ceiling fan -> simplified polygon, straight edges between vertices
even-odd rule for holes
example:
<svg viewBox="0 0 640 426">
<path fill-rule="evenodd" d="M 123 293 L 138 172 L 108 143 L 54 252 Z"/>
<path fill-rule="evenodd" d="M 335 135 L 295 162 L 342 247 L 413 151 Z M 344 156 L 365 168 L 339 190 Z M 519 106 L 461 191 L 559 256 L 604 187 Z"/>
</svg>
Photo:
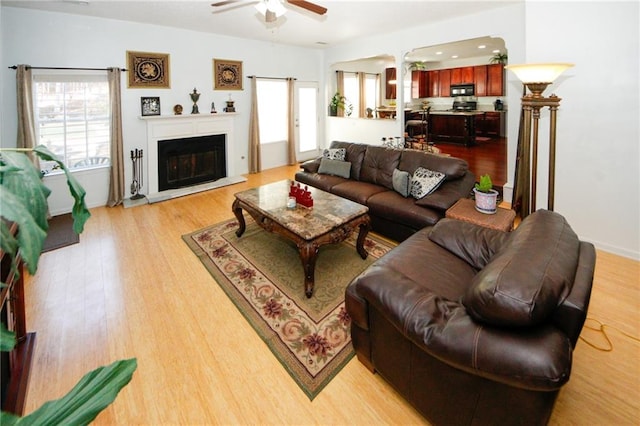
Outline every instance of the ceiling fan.
<svg viewBox="0 0 640 426">
<path fill-rule="evenodd" d="M 220 10 L 214 10 L 214 13 L 223 12 L 230 9 L 249 4 L 255 4 L 256 9 L 263 15 L 265 16 L 265 22 L 272 22 L 276 21 L 278 17 L 282 16 L 287 11 L 283 3 L 287 3 L 309 11 L 319 15 L 323 15 L 327 12 L 327 8 L 305 0 L 225 0 L 210 4 L 213 8 L 221 8 L 225 6 L 231 6 Z"/>
</svg>

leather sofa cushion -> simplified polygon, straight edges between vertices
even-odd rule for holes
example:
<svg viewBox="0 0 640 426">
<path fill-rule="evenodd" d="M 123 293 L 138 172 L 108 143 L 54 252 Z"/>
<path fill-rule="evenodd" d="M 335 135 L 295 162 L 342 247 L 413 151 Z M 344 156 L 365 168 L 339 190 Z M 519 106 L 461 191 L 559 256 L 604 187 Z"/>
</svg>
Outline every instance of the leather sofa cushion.
<svg viewBox="0 0 640 426">
<path fill-rule="evenodd" d="M 409 171 L 412 175 L 419 166 L 427 169 L 441 172 L 446 175 L 447 180 L 457 179 L 465 175 L 468 170 L 468 166 L 467 162 L 461 159 L 453 157 L 448 157 L 426 153 L 426 152 L 410 150 L 403 150 L 398 167 L 401 170 Z"/>
<path fill-rule="evenodd" d="M 320 165 L 321 158 L 317 158 L 317 159 L 310 160 L 303 162 L 300 166 L 305 172 L 310 173 L 317 173 Z"/>
<path fill-rule="evenodd" d="M 501 326 L 530 326 L 539 324 L 549 317 L 568 294 L 574 281 L 579 256 L 580 244 L 578 238 L 563 217 L 556 213 L 540 209 L 526 218 L 510 236 L 503 248 L 492 258 L 491 262 L 474 277 L 468 290 L 463 298 L 463 303 L 471 316 L 478 321 Z"/>
<path fill-rule="evenodd" d="M 388 220 L 393 221 L 407 225 L 414 229 L 421 229 L 427 226 L 433 225 L 439 221 L 442 217 L 437 211 L 416 205 L 413 198 L 405 198 L 395 191 L 385 191 L 371 195 L 367 201 L 367 205 L 371 214 Z"/>
<path fill-rule="evenodd" d="M 360 180 L 360 177 L 362 164 L 368 145 L 349 142 L 336 141 L 332 141 L 330 147 L 331 149 L 346 148 L 346 154 L 345 161 L 348 161 L 352 163 L 351 174 L 351 179 Z"/>
<path fill-rule="evenodd" d="M 387 188 L 393 190 L 392 178 L 394 169 L 398 168 L 398 165 L 402 151 L 390 149 L 385 147 L 375 146 L 368 146 L 364 156 L 360 178 L 361 181 L 373 183 Z"/>
<path fill-rule="evenodd" d="M 295 180 L 300 183 L 309 185 L 327 192 L 331 192 L 332 188 L 336 185 L 346 182 L 349 180 L 342 177 L 324 174 L 314 173 L 298 172 L 295 176 Z"/>
<path fill-rule="evenodd" d="M 456 255 L 478 270 L 484 268 L 491 260 L 494 255 L 503 247 L 510 237 L 509 233 L 483 227 L 449 218 L 444 218 L 435 225 L 429 235 L 430 240 L 452 253 Z"/>
<path fill-rule="evenodd" d="M 368 200 L 373 195 L 382 192 L 387 192 L 387 190 L 381 186 L 365 182 L 359 182 L 351 180 L 345 180 L 342 182 L 331 187 L 331 192 L 334 194 L 366 206 L 368 206 Z"/>
</svg>

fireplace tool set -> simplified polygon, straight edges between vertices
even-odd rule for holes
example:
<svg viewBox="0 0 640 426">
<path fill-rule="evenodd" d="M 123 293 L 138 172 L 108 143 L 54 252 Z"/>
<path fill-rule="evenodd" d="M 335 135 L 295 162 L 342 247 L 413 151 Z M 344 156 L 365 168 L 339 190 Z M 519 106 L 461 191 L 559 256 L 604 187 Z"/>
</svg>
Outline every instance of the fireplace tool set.
<svg viewBox="0 0 640 426">
<path fill-rule="evenodd" d="M 133 180 L 131 186 L 131 200 L 135 200 L 139 199 L 144 198 L 144 195 L 138 193 L 143 186 L 142 162 L 143 154 L 143 150 L 136 149 L 131 151 L 131 158 L 133 166 Z"/>
</svg>

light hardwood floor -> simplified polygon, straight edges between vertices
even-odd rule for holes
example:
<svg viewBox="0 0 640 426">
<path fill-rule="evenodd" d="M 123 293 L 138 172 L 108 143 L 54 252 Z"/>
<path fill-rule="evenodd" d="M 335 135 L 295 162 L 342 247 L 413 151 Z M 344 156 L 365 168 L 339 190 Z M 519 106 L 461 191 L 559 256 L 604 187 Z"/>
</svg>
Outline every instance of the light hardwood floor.
<svg viewBox="0 0 640 426">
<path fill-rule="evenodd" d="M 426 424 L 425 420 L 378 376 L 372 374 L 354 358 L 312 402 L 302 392 L 181 239 L 182 235 L 232 217 L 231 206 L 234 192 L 293 176 L 298 167 L 284 167 L 248 176 L 248 182 L 156 204 L 127 208 L 95 208 L 78 244 L 43 254 L 36 276 L 27 278 L 26 290 L 28 330 L 37 332 L 37 343 L 26 408 L 28 413 L 48 400 L 61 397 L 89 370 L 119 359 L 137 357 L 139 366 L 131 382 L 120 394 L 114 403 L 96 419 L 97 424 L 127 425 L 212 424 L 363 424 Z M 613 352 L 599 352 L 580 340 L 575 351 L 572 378 L 560 393 L 551 424 L 637 424 L 640 420 L 640 344 L 611 329 Z M 640 263 L 599 251 L 590 309 L 591 316 L 637 337 L 640 323 Z M 603 343 L 591 330 L 582 333 L 594 342 Z"/>
</svg>

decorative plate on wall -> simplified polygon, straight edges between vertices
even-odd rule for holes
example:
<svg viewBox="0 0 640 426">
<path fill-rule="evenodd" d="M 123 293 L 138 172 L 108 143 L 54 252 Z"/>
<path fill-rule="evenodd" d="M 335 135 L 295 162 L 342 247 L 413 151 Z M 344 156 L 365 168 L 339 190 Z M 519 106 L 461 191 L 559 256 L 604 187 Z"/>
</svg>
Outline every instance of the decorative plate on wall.
<svg viewBox="0 0 640 426">
<path fill-rule="evenodd" d="M 213 59 L 214 90 L 243 90 L 242 83 L 242 61 L 238 61 L 219 59 Z"/>
<path fill-rule="evenodd" d="M 154 53 L 127 51 L 128 88 L 170 88 L 169 54 Z"/>
</svg>

